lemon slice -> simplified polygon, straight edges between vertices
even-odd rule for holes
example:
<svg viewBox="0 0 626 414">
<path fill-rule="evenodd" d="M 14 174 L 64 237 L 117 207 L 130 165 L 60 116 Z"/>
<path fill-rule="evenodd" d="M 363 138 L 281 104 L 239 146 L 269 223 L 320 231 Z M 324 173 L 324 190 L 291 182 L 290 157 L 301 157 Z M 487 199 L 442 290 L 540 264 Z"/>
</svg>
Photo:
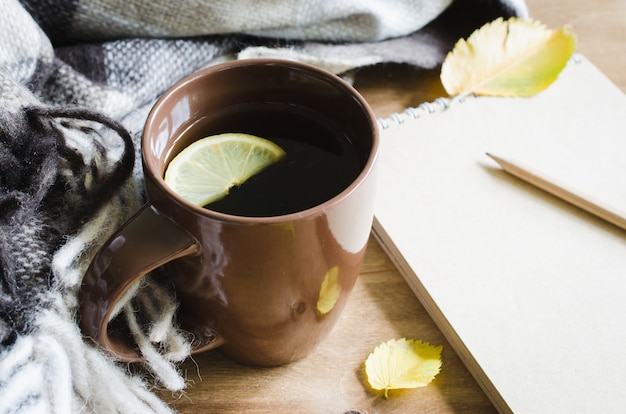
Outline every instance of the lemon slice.
<svg viewBox="0 0 626 414">
<path fill-rule="evenodd" d="M 179 195 L 186 200 L 198 206 L 203 206 L 220 199 L 226 196 L 231 188 L 242 184 L 248 179 L 270 165 L 285 157 L 285 152 L 277 145 L 269 140 L 252 135 L 240 133 L 225 133 L 200 139 L 187 147 L 170 162 L 165 175 L 165 182 Z"/>
</svg>

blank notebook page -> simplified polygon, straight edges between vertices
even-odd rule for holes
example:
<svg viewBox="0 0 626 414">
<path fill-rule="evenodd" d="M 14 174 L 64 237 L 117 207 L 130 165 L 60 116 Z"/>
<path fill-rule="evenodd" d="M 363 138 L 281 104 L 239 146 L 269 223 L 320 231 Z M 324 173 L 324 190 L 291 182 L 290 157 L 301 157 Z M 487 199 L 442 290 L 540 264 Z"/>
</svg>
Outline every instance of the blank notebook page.
<svg viewBox="0 0 626 414">
<path fill-rule="evenodd" d="M 434 113 L 421 109 L 414 111 L 417 119 L 405 113 L 383 121 L 389 126 L 383 130 L 379 169 L 381 174 L 374 231 L 410 285 L 500 412 L 531 413 L 624 412 L 626 405 L 626 232 L 503 172 L 485 152 L 518 161 L 617 209 L 626 210 L 626 96 L 583 56 L 576 56 L 553 85 L 533 98 L 468 97 L 464 102 L 451 102 L 447 108 L 433 103 Z"/>
</svg>

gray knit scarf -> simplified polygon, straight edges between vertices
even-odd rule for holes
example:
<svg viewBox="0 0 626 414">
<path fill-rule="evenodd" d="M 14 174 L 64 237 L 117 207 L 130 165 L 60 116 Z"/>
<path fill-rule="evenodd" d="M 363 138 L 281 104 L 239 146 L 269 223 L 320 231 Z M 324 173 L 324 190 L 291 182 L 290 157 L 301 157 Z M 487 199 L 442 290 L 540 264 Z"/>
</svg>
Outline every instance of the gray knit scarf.
<svg viewBox="0 0 626 414">
<path fill-rule="evenodd" d="M 156 98 L 178 79 L 219 60 L 255 57 L 282 57 L 308 62 L 341 74 L 379 63 L 399 63 L 435 69 L 456 41 L 484 23 L 500 16 L 527 15 L 523 0 L 357 0 L 283 1 L 229 0 L 0 0 L 0 221 L 0 413 L 74 413 L 166 413 L 171 409 L 147 389 L 145 377 L 135 376 L 82 338 L 76 322 L 77 294 L 83 274 L 97 248 L 143 203 L 138 141 L 147 113 Z M 137 286 L 124 304 L 118 317 L 125 318 L 146 358 L 146 366 L 161 385 L 175 392 L 186 387 L 176 364 L 189 356 L 189 345 L 176 323 L 176 303 L 165 275 L 157 272 Z"/>
</svg>

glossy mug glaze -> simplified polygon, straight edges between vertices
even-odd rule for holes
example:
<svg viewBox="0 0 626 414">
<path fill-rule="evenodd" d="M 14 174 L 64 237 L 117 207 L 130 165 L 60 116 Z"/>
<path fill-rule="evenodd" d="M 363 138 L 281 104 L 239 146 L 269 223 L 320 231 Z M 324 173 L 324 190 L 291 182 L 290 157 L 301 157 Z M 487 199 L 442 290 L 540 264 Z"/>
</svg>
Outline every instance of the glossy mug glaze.
<svg viewBox="0 0 626 414">
<path fill-rule="evenodd" d="M 114 356 L 125 361 L 141 360 L 141 356 L 128 337 L 110 335 L 108 324 L 113 307 L 123 294 L 144 275 L 163 265 L 174 283 L 180 303 L 178 319 L 182 326 L 194 334 L 194 352 L 217 348 L 238 362 L 255 365 L 270 366 L 285 364 L 306 356 L 329 332 L 338 318 L 358 276 L 372 224 L 376 182 L 375 163 L 379 142 L 376 120 L 365 100 L 348 84 L 336 76 L 309 65 L 279 60 L 256 59 L 224 63 L 193 74 L 170 88 L 157 102 L 148 117 L 142 137 L 142 152 L 147 204 L 105 243 L 88 269 L 80 293 L 81 330 Z M 244 217 L 219 213 L 190 204 L 172 192 L 163 179 L 167 163 L 180 149 L 177 145 L 182 132 L 204 115 L 236 106 L 242 102 L 282 103 L 304 107 L 328 119 L 350 137 L 362 161 L 363 168 L 355 181 L 337 196 L 312 208 L 287 215 L 268 217 Z"/>
</svg>

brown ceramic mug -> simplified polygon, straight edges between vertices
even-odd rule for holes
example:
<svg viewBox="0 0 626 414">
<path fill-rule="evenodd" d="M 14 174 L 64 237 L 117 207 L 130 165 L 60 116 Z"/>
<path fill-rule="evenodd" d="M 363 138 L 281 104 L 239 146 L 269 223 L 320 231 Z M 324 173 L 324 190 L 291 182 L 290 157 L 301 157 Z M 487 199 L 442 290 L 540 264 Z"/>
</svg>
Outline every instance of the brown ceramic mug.
<svg viewBox="0 0 626 414">
<path fill-rule="evenodd" d="M 148 117 L 142 137 L 142 152 L 147 204 L 105 243 L 89 267 L 80 292 L 81 327 L 84 333 L 121 360 L 134 361 L 142 358 L 128 337 L 115 337 L 108 329 L 111 312 L 121 296 L 147 273 L 161 266 L 165 267 L 175 286 L 180 303 L 178 319 L 183 327 L 194 334 L 194 353 L 218 347 L 237 362 L 268 366 L 285 364 L 307 355 L 332 328 L 340 314 L 358 275 L 371 227 L 376 183 L 375 164 L 379 138 L 375 117 L 364 99 L 348 84 L 338 77 L 313 66 L 288 61 L 259 59 L 230 62 L 207 68 L 184 79 L 168 90 L 157 102 Z M 250 217 L 222 213 L 190 204 L 173 192 L 162 179 L 168 163 L 185 145 L 181 137 L 201 124 L 202 135 L 227 132 L 220 115 L 227 113 L 240 131 L 262 136 L 283 125 L 296 131 L 299 126 L 283 108 L 295 108 L 313 114 L 336 132 L 347 136 L 359 159 L 360 169 L 356 178 L 341 193 L 303 210 L 274 216 Z M 239 105 L 268 105 L 277 110 L 251 122 L 245 115 L 237 116 Z"/>
</svg>

